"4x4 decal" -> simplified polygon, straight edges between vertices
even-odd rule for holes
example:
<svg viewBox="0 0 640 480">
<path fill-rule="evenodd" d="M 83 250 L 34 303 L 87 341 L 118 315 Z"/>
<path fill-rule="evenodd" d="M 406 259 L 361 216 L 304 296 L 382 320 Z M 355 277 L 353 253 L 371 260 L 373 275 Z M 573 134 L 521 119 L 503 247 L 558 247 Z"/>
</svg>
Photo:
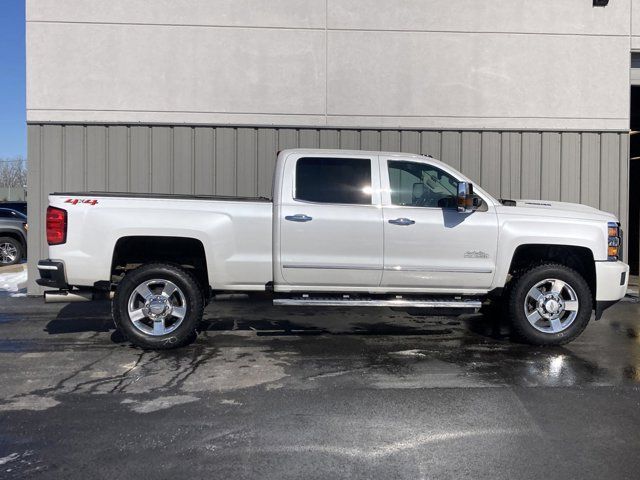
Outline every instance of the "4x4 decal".
<svg viewBox="0 0 640 480">
<path fill-rule="evenodd" d="M 95 205 L 99 202 L 98 201 L 97 199 L 85 199 L 69 198 L 63 203 L 68 204 L 76 205 L 80 203 L 84 204 Z"/>
</svg>

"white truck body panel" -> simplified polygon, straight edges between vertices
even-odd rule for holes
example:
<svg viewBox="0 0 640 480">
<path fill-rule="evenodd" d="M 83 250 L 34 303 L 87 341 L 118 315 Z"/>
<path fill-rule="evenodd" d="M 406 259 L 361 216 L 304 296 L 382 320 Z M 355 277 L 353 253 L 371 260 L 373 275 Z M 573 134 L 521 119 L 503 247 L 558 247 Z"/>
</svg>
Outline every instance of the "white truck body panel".
<svg viewBox="0 0 640 480">
<path fill-rule="evenodd" d="M 114 249 L 119 239 L 132 236 L 183 237 L 200 241 L 204 249 L 211 289 L 246 291 L 265 290 L 270 283 L 276 292 L 297 292 L 445 293 L 455 295 L 483 295 L 506 284 L 512 259 L 518 247 L 531 244 L 575 246 L 588 249 L 593 256 L 597 278 L 596 300 L 615 300 L 624 296 L 627 281 L 621 282 L 621 274 L 628 272 L 628 265 L 607 261 L 608 222 L 618 222 L 614 215 L 581 205 L 536 200 L 515 202 L 514 206 L 504 205 L 477 186 L 474 192 L 484 201 L 484 207 L 472 213 L 460 213 L 455 209 L 392 204 L 388 161 L 400 161 L 431 166 L 464 183 L 470 180 L 444 163 L 421 155 L 359 151 L 298 149 L 280 152 L 276 166 L 273 202 L 207 198 L 115 196 L 92 193 L 50 195 L 50 205 L 68 211 L 67 243 L 49 247 L 49 258 L 63 260 L 68 285 L 92 286 L 96 281 L 110 281 Z M 303 157 L 359 158 L 371 160 L 371 205 L 316 203 L 296 199 L 296 162 Z M 392 223 L 400 219 L 414 222 L 406 225 Z M 296 216 L 305 216 L 302 221 L 286 219 Z"/>
<path fill-rule="evenodd" d="M 313 203 L 296 199 L 295 184 L 295 161 L 302 156 L 325 157 L 336 157 L 326 152 L 300 154 L 295 153 L 284 156 L 280 170 L 282 181 L 277 187 L 276 202 L 274 254 L 276 277 L 276 289 L 280 291 L 311 288 L 316 289 L 354 287 L 369 289 L 379 287 L 382 274 L 383 250 L 383 235 L 382 212 L 379 205 L 380 182 L 377 165 L 377 157 L 355 152 L 345 155 L 351 158 L 371 159 L 372 165 L 372 180 L 373 201 L 371 205 Z M 286 216 L 306 215 L 313 220 L 305 222 L 286 221 Z"/>
<path fill-rule="evenodd" d="M 97 200 L 97 204 L 85 203 L 64 203 L 69 199 L 79 198 L 75 196 L 49 196 L 50 206 L 66 209 L 68 213 L 68 232 L 66 244 L 49 246 L 50 257 L 64 259 L 68 284 L 91 286 L 97 281 L 110 279 L 114 248 L 119 239 L 134 236 L 152 236 L 193 238 L 202 242 L 205 251 L 210 284 L 212 288 L 224 290 L 264 290 L 265 284 L 272 280 L 272 204 L 268 202 L 202 200 L 174 198 L 102 197 L 98 194 L 82 197 L 86 200 Z"/>
</svg>

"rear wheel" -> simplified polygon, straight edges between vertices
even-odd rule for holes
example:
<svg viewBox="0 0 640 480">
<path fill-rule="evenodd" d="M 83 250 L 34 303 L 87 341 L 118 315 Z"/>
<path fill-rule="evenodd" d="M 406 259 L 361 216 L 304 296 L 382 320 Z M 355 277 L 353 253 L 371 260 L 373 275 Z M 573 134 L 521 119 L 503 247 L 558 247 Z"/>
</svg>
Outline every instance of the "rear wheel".
<svg viewBox="0 0 640 480">
<path fill-rule="evenodd" d="M 13 265 L 18 263 L 22 259 L 23 253 L 23 249 L 22 245 L 19 241 L 14 238 L 10 237 L 0 237 L 0 266 Z"/>
<path fill-rule="evenodd" d="M 514 333 L 520 340 L 537 345 L 556 345 L 565 344 L 573 340 L 582 333 L 590 320 L 593 303 L 591 291 L 585 279 L 575 270 L 559 264 L 545 264 L 529 269 L 518 276 L 508 295 L 508 311 Z"/>
<path fill-rule="evenodd" d="M 128 273 L 119 284 L 112 303 L 113 318 L 117 326 L 131 343 L 143 348 L 156 349 L 168 349 L 181 347 L 195 339 L 197 327 L 203 315 L 203 296 L 200 286 L 193 275 L 180 267 L 166 264 L 148 264 Z"/>
</svg>

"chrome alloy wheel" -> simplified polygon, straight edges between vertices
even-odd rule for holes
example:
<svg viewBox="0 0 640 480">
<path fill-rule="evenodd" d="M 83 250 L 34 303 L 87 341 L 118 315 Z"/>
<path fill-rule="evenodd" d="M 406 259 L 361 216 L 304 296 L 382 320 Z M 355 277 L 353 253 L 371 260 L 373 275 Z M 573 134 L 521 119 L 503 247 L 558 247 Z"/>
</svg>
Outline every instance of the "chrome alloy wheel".
<svg viewBox="0 0 640 480">
<path fill-rule="evenodd" d="M 575 290 L 567 283 L 558 279 L 546 279 L 539 282 L 530 289 L 525 299 L 524 310 L 526 318 L 533 327 L 540 332 L 556 334 L 566 330 L 573 322 L 577 316 L 579 308 L 579 302 Z"/>
<path fill-rule="evenodd" d="M 137 329 L 146 334 L 156 336 L 166 335 L 176 330 L 185 318 L 187 308 L 184 294 L 180 288 L 172 282 L 164 279 L 153 279 L 142 282 L 131 294 L 128 303 L 128 312 L 130 320 Z"/>
<path fill-rule="evenodd" d="M 17 259 L 18 251 L 14 244 L 8 243 L 2 243 L 0 246 L 0 264 L 7 264 L 12 263 Z"/>
</svg>

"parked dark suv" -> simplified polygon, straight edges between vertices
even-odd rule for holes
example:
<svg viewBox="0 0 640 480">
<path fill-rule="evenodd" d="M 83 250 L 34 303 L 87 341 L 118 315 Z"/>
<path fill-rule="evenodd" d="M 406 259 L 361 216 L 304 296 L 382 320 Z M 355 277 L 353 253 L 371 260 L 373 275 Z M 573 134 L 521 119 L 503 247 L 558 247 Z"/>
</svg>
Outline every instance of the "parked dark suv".
<svg viewBox="0 0 640 480">
<path fill-rule="evenodd" d="M 26 256 L 27 236 L 27 217 L 22 213 L 12 209 L 4 208 L 0 208 L 0 266 L 7 265 L 12 265 L 21 261 Z"/>
</svg>

